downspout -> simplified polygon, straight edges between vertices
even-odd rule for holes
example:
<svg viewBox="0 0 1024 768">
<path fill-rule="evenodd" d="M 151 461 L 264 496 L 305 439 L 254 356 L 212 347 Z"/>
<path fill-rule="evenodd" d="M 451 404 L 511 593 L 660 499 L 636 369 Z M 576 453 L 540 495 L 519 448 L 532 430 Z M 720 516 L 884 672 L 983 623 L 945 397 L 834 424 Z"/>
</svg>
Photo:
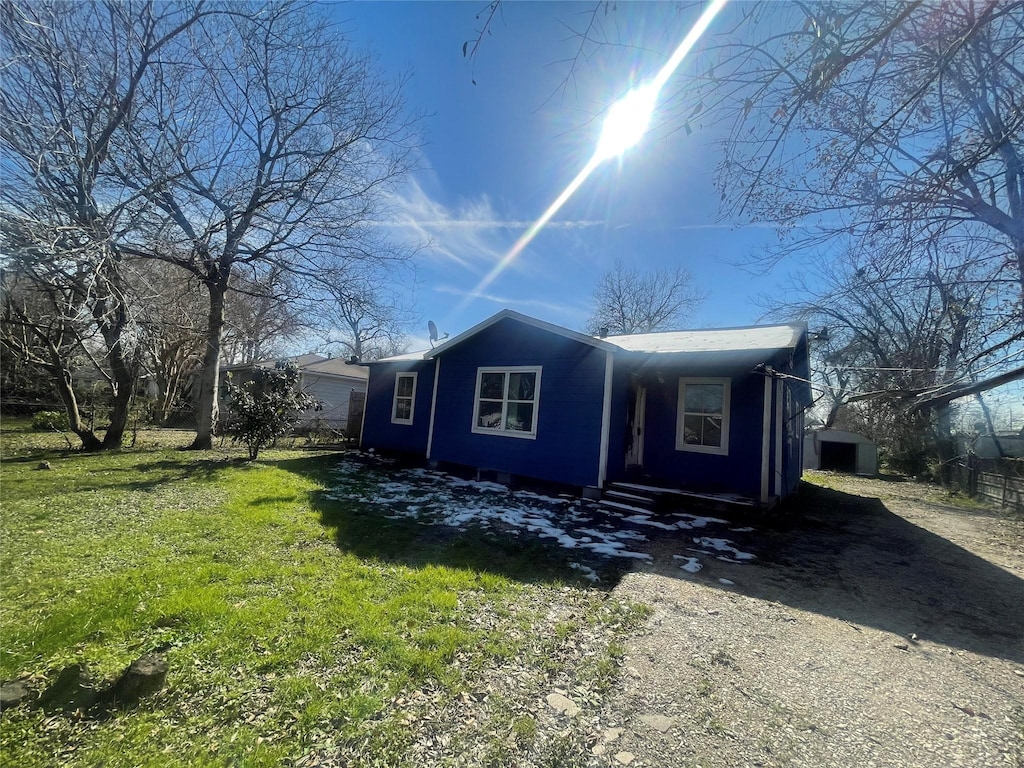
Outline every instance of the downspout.
<svg viewBox="0 0 1024 768">
<path fill-rule="evenodd" d="M 598 477 L 598 487 L 604 489 L 607 477 L 608 456 L 610 437 L 611 401 L 612 393 L 613 365 L 613 355 L 610 350 L 606 350 L 602 419 L 600 442 Z"/>
<path fill-rule="evenodd" d="M 436 404 L 438 383 L 439 378 L 440 358 L 434 358 L 435 367 L 435 371 L 431 401 L 431 408 L 428 432 L 428 439 L 426 449 L 426 459 L 430 460 L 432 449 L 432 441 L 434 430 Z"/>
<path fill-rule="evenodd" d="M 767 505 L 769 497 L 771 434 L 770 430 L 771 422 L 772 380 L 770 376 L 765 376 L 764 385 L 763 420 L 761 454 L 762 458 L 761 471 L 761 482 L 760 499 L 761 503 Z"/>
</svg>

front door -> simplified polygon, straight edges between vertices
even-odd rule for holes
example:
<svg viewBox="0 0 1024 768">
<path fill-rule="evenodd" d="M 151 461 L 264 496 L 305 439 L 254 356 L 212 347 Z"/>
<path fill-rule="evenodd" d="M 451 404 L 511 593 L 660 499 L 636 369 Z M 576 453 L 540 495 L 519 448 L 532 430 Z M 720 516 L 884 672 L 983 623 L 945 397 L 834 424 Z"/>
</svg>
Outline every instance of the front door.
<svg viewBox="0 0 1024 768">
<path fill-rule="evenodd" d="M 646 388 L 643 383 L 636 382 L 635 389 L 631 387 L 631 400 L 633 401 L 628 409 L 628 441 L 626 453 L 626 467 L 642 466 L 643 460 Z"/>
</svg>

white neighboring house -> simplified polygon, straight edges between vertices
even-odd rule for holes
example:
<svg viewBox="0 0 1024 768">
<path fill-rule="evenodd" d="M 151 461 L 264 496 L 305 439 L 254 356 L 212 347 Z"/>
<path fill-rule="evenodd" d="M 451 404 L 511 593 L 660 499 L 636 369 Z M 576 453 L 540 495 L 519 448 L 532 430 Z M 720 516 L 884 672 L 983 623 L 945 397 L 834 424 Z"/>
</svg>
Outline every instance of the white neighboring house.
<svg viewBox="0 0 1024 768">
<path fill-rule="evenodd" d="M 300 385 L 302 390 L 316 398 L 322 403 L 322 410 L 303 412 L 296 429 L 308 428 L 318 424 L 326 428 L 352 436 L 358 436 L 362 410 L 367 386 L 368 368 L 341 358 L 328 358 L 314 353 L 296 356 L 278 358 L 222 367 L 222 374 L 230 372 L 235 383 L 242 384 L 251 378 L 251 371 L 254 367 L 274 368 L 281 362 L 291 362 L 298 367 L 300 374 Z"/>
</svg>

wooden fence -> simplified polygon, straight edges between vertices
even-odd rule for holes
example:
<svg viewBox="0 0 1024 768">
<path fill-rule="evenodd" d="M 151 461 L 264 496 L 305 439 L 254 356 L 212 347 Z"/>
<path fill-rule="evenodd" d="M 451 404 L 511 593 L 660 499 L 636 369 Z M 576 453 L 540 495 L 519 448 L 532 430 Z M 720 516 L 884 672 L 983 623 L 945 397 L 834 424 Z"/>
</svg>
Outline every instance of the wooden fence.
<svg viewBox="0 0 1024 768">
<path fill-rule="evenodd" d="M 1024 458 L 1004 458 L 984 459 L 968 454 L 966 465 L 968 491 L 970 495 L 983 498 L 1007 509 L 1024 514 Z"/>
</svg>

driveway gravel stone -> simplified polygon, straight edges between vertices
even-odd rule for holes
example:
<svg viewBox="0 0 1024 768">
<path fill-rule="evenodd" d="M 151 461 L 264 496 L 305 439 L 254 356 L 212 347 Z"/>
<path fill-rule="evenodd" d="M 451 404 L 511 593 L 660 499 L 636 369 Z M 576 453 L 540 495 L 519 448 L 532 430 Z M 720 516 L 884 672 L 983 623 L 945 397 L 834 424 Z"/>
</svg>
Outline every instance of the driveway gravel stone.
<svg viewBox="0 0 1024 768">
<path fill-rule="evenodd" d="M 1024 767 L 1024 524 L 1003 514 L 934 504 L 925 485 L 829 476 L 833 489 L 811 488 L 796 501 L 795 512 L 768 525 L 754 523 L 738 546 L 757 555 L 754 564 L 732 564 L 708 559 L 700 573 L 688 574 L 671 561 L 679 543 L 666 536 L 653 543 L 654 565 L 625 575 L 612 594 L 654 607 L 643 633 L 628 642 L 621 681 L 601 705 L 601 721 L 624 729 L 616 747 L 635 756 L 632 766 L 813 766 Z M 615 765 L 603 754 L 590 757 L 590 766 Z M 652 712 L 660 725 L 674 720 L 679 726 L 663 729 L 652 724 Z"/>
</svg>

